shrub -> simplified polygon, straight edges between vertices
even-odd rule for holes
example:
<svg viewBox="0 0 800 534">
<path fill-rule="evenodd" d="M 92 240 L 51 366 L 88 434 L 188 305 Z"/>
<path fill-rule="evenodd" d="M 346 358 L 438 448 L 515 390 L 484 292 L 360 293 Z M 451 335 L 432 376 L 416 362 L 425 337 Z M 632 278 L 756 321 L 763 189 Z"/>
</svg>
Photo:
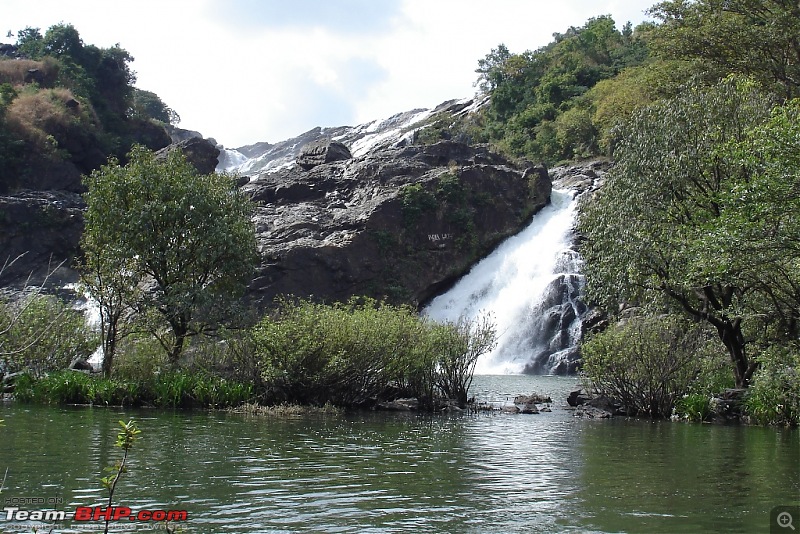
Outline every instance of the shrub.
<svg viewBox="0 0 800 534">
<path fill-rule="evenodd" d="M 707 395 L 694 393 L 685 395 L 676 401 L 674 411 L 677 416 L 696 422 L 701 422 L 707 420 L 711 412 L 710 405 L 710 397 Z"/>
<path fill-rule="evenodd" d="M 265 382 L 270 385 L 273 400 L 306 403 L 322 405 L 328 402 L 341 405 L 357 405 L 366 403 L 382 394 L 390 382 L 404 374 L 404 368 L 413 365 L 412 354 L 419 324 L 411 307 L 395 307 L 376 303 L 370 300 L 359 302 L 354 299 L 348 303 L 329 306 L 305 301 L 282 300 L 277 320 L 265 319 L 254 330 L 256 349 L 263 361 Z"/>
<path fill-rule="evenodd" d="M 475 367 L 480 356 L 492 350 L 496 343 L 496 328 L 488 316 L 483 316 L 475 320 L 461 318 L 454 324 L 445 324 L 433 329 L 436 334 L 434 347 L 439 355 L 437 373 L 437 384 L 445 397 L 456 400 L 463 407 L 467 402 L 468 389 L 471 385 Z"/>
<path fill-rule="evenodd" d="M 96 335 L 88 328 L 81 313 L 70 309 L 61 301 L 54 297 L 41 295 L 35 295 L 16 303 L 0 302 L 0 372 L 9 373 L 27 371 L 37 376 L 49 371 L 65 369 L 76 356 L 86 358 L 93 352 L 99 342 Z"/>
<path fill-rule="evenodd" d="M 135 334 L 127 337 L 121 342 L 114 363 L 113 376 L 120 378 L 142 380 L 151 378 L 163 369 L 168 367 L 169 363 L 162 347 L 154 336 L 145 334 Z"/>
<path fill-rule="evenodd" d="M 354 299 L 345 304 L 326 305 L 286 299 L 280 302 L 279 312 L 275 318 L 263 320 L 253 331 L 256 352 L 262 360 L 264 381 L 267 386 L 269 403 L 286 402 L 322 405 L 326 403 L 342 406 L 367 406 L 385 398 L 409 395 L 418 397 L 422 405 L 429 408 L 434 406 L 436 397 L 442 395 L 466 404 L 466 395 L 477 358 L 493 341 L 493 329 L 487 321 L 475 339 L 471 322 L 441 325 L 419 317 L 413 308 L 406 306 L 392 306 L 367 299 Z"/>
<path fill-rule="evenodd" d="M 613 326 L 589 340 L 582 348 L 584 374 L 597 391 L 621 402 L 627 413 L 633 415 L 648 415 L 652 417 L 669 417 L 677 400 L 686 393 L 697 375 L 699 365 L 697 351 L 707 343 L 701 331 L 678 318 L 671 316 L 635 317 Z"/>
<path fill-rule="evenodd" d="M 760 424 L 791 425 L 797 426 L 800 422 L 800 351 L 795 347 L 773 347 L 762 353 L 759 359 L 760 368 L 755 374 L 745 400 L 745 412 Z"/>
<path fill-rule="evenodd" d="M 89 145 L 97 132 L 97 119 L 90 105 L 79 102 L 68 89 L 59 88 L 42 90 L 23 91 L 11 102 L 6 111 L 7 127 L 20 138 L 25 140 L 38 150 L 50 155 L 59 155 L 57 151 Z"/>
<path fill-rule="evenodd" d="M 424 189 L 423 184 L 411 184 L 403 187 L 400 191 L 400 196 L 403 215 L 407 226 L 412 226 L 418 221 L 422 214 L 434 210 L 438 207 L 438 203 L 434 194 Z"/>
</svg>

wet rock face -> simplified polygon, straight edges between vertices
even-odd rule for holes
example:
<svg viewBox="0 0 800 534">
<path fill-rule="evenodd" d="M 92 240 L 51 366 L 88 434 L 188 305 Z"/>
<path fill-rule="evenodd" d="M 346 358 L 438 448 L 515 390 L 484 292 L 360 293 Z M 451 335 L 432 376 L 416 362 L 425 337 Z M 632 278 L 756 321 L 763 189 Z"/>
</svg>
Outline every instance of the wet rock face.
<svg viewBox="0 0 800 534">
<path fill-rule="evenodd" d="M 77 252 L 77 245 L 83 230 L 83 212 L 85 205 L 79 194 L 63 191 L 21 191 L 12 195 L 0 196 L 0 266 L 7 265 L 0 277 L 0 286 L 21 289 L 26 283 L 39 284 L 43 282 L 52 269 L 61 266 L 47 281 L 54 287 L 61 287 L 63 283 L 76 281 L 77 276 L 69 267 Z"/>
<path fill-rule="evenodd" d="M 341 142 L 322 139 L 322 140 L 310 143 L 304 146 L 297 158 L 297 164 L 306 171 L 316 166 L 337 161 L 350 160 L 352 156 L 349 149 Z"/>
<path fill-rule="evenodd" d="M 260 308 L 269 308 L 277 295 L 288 294 L 328 301 L 345 300 L 353 295 L 365 295 L 394 302 L 422 303 L 447 287 L 504 238 L 517 232 L 549 199 L 551 184 L 545 168 L 521 169 L 483 147 L 473 147 L 448 141 L 433 145 L 386 148 L 361 157 L 321 164 L 306 170 L 298 166 L 257 177 L 242 188 L 260 203 L 254 219 L 262 260 L 256 277 L 249 288 L 249 300 Z"/>
</svg>

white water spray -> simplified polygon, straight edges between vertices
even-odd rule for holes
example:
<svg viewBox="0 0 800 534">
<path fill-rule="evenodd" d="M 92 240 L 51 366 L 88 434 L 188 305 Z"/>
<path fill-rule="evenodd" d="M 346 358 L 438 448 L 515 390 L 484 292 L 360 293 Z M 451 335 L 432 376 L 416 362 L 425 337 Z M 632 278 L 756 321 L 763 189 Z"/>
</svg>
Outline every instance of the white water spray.
<svg viewBox="0 0 800 534">
<path fill-rule="evenodd" d="M 461 316 L 473 318 L 486 313 L 490 313 L 497 327 L 498 345 L 492 352 L 481 357 L 475 370 L 479 374 L 537 373 L 566 372 L 569 356 L 574 353 L 580 334 L 580 318 L 586 308 L 579 298 L 583 283 L 578 254 L 572 249 L 577 200 L 572 190 L 552 190 L 550 204 L 538 213 L 526 229 L 502 243 L 495 251 L 476 265 L 446 293 L 436 298 L 425 308 L 424 313 L 437 321 L 456 321 Z"/>
</svg>

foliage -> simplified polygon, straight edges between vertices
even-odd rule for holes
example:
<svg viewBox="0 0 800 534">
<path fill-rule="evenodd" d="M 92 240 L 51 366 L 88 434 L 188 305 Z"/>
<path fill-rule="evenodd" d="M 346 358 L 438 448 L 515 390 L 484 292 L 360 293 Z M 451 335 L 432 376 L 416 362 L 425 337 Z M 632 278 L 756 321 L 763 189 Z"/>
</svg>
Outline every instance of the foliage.
<svg viewBox="0 0 800 534">
<path fill-rule="evenodd" d="M 264 362 L 264 379 L 269 389 L 269 401 L 322 405 L 326 403 L 342 406 L 357 406 L 370 405 L 383 398 L 402 393 L 419 397 L 422 403 L 431 408 L 439 393 L 464 403 L 474 367 L 474 360 L 492 344 L 494 330 L 487 322 L 474 334 L 469 322 L 458 325 L 442 325 L 419 317 L 414 309 L 404 306 L 396 307 L 368 300 L 360 301 L 354 299 L 345 304 L 325 305 L 305 301 L 283 300 L 277 317 L 263 320 L 253 332 L 256 350 Z"/>
<path fill-rule="evenodd" d="M 20 59 L 0 59 L 0 83 L 8 83 L 13 86 L 21 86 L 27 83 L 34 82 L 42 88 L 53 88 L 58 78 L 60 67 L 58 62 L 54 58 L 46 57 L 39 61 Z M 37 74 L 31 75 L 32 71 Z"/>
<path fill-rule="evenodd" d="M 689 87 L 684 95 L 643 108 L 634 114 L 621 131 L 616 163 L 600 193 L 583 207 L 578 228 L 586 238 L 580 249 L 586 260 L 587 289 L 590 299 L 613 311 L 626 302 L 655 306 L 676 305 L 683 313 L 714 326 L 729 353 L 737 386 L 745 387 L 757 365 L 747 356 L 743 309 L 752 288 L 736 269 L 721 272 L 714 267 L 707 241 L 708 227 L 720 218 L 720 195 L 740 182 L 745 170 L 740 162 L 724 156 L 722 150 L 730 142 L 742 139 L 747 130 L 763 122 L 769 115 L 770 101 L 747 83 L 728 80 L 708 91 Z"/>
<path fill-rule="evenodd" d="M 215 174 L 200 176 L 179 151 L 173 151 L 162 161 L 143 147 L 135 147 L 129 156 L 130 162 L 124 166 L 113 160 L 85 180 L 87 209 L 82 244 L 86 257 L 83 276 L 88 290 L 98 299 L 107 318 L 106 324 L 113 324 L 113 311 L 106 293 L 113 295 L 113 303 L 125 303 L 138 309 L 155 309 L 170 328 L 167 332 L 155 330 L 174 366 L 177 362 L 187 337 L 208 331 L 220 322 L 219 313 L 232 298 L 239 295 L 252 275 L 257 257 L 254 230 L 250 220 L 253 205 L 237 188 L 230 176 Z M 136 292 L 139 279 L 154 285 L 153 290 Z"/>
<path fill-rule="evenodd" d="M 773 347 L 760 355 L 761 365 L 753 380 L 753 384 L 749 389 L 745 402 L 745 409 L 747 414 L 760 424 L 789 425 L 795 426 L 800 425 L 800 352 L 795 343 L 788 347 Z"/>
<path fill-rule="evenodd" d="M 426 190 L 422 184 L 417 183 L 407 185 L 402 188 L 400 192 L 400 197 L 403 215 L 407 225 L 412 225 L 416 223 L 424 212 L 435 210 L 438 205 L 434 194 Z"/>
<path fill-rule="evenodd" d="M 610 155 L 615 144 L 615 137 L 614 130 L 624 122 L 634 111 L 653 102 L 657 94 L 657 89 L 652 79 L 655 68 L 652 64 L 630 68 L 623 71 L 615 77 L 600 81 L 591 89 L 587 93 L 587 97 L 592 103 L 592 123 L 598 134 L 597 145 L 599 150 Z"/>
<path fill-rule="evenodd" d="M 135 76 L 129 65 L 133 58 L 128 52 L 118 46 L 104 49 L 84 44 L 77 29 L 71 24 L 60 23 L 50 27 L 42 37 L 39 29 L 28 28 L 18 35 L 18 44 L 20 53 L 33 60 L 40 60 L 48 56 L 55 59 L 60 63 L 59 84 L 71 90 L 76 94 L 89 100 L 103 120 L 105 126 L 117 132 L 120 121 L 120 117 L 124 117 L 130 107 Z"/>
<path fill-rule="evenodd" d="M 446 398 L 456 400 L 460 406 L 465 406 L 468 401 L 468 392 L 472 382 L 475 368 L 479 357 L 491 351 L 496 346 L 496 329 L 489 316 L 484 315 L 474 320 L 468 320 L 461 317 L 455 324 L 444 324 L 434 329 L 435 335 L 434 347 L 438 355 L 438 363 L 436 375 L 436 385 Z"/>
<path fill-rule="evenodd" d="M 115 378 L 138 380 L 148 380 L 165 370 L 169 369 L 169 360 L 158 340 L 147 332 L 140 331 L 135 321 L 124 325 L 128 335 L 119 338 L 119 342 L 115 349 L 112 372 L 111 376 Z M 104 372 L 104 376 L 110 376 Z"/>
<path fill-rule="evenodd" d="M 87 173 L 100 166 L 108 153 L 123 159 L 135 142 L 147 144 L 153 148 L 162 148 L 168 141 L 168 135 L 145 121 L 141 105 L 137 106 L 134 97 L 138 90 L 133 87 L 135 75 L 130 67 L 133 57 L 118 45 L 108 48 L 84 44 L 75 26 L 59 23 L 49 28 L 43 35 L 39 28 L 26 28 L 18 33 L 16 59 L 0 59 L 0 85 L 8 83 L 11 89 L 27 98 L 16 105 L 20 108 L 6 120 L 2 111 L 12 103 L 4 89 L 0 101 L 0 161 L 0 192 L 24 186 L 28 173 L 34 174 L 38 165 L 47 167 L 53 158 L 74 163 L 80 172 Z M 151 102 L 159 101 L 172 122 L 178 121 L 177 114 L 164 105 L 156 95 L 149 93 Z M 68 92 L 69 98 L 53 97 Z M 68 102 L 70 106 L 64 111 L 62 102 Z M 61 119 L 54 123 L 46 117 Z"/>
<path fill-rule="evenodd" d="M 650 44 L 655 54 L 665 58 L 696 62 L 696 69 L 712 74 L 717 80 L 732 74 L 745 75 L 754 79 L 766 89 L 787 98 L 800 96 L 800 28 L 800 6 L 797 2 L 781 0 L 671 0 L 657 3 L 649 13 L 662 23 L 654 28 Z"/>
<path fill-rule="evenodd" d="M 753 289 L 753 298 L 748 301 L 750 314 L 757 316 L 764 327 L 764 343 L 786 344 L 800 336 L 800 247 L 797 240 L 800 227 L 797 217 L 800 204 L 800 98 L 774 109 L 768 121 L 745 132 L 743 138 L 725 146 L 724 157 L 739 162 L 745 170 L 744 178 L 720 195 L 721 216 L 707 227 L 704 249 L 711 252 L 707 260 L 710 269 L 723 274 L 736 273 Z"/>
<path fill-rule="evenodd" d="M 61 88 L 36 91 L 35 93 L 23 93 L 16 97 L 7 108 L 5 116 L 7 129 L 19 139 L 26 141 L 28 150 L 35 150 L 47 156 L 62 159 L 66 158 L 69 154 L 66 147 L 85 147 L 98 144 L 97 137 L 99 132 L 97 119 L 91 107 L 81 104 L 69 90 Z"/>
<path fill-rule="evenodd" d="M 16 303 L 0 302 L 0 373 L 5 374 L 26 371 L 38 376 L 46 372 L 67 368 L 75 357 L 88 357 L 96 346 L 96 338 L 86 325 L 81 313 L 72 310 L 55 297 L 36 294 Z"/>
<path fill-rule="evenodd" d="M 502 44 L 479 62 L 477 86 L 491 95 L 491 104 L 485 112 L 485 136 L 511 155 L 544 160 L 550 162 L 591 155 L 598 151 L 596 126 L 591 121 L 591 102 L 587 100 L 587 92 L 599 82 L 613 77 L 627 68 L 642 64 L 649 57 L 643 36 L 650 28 L 648 24 L 634 30 L 629 23 L 619 32 L 610 16 L 591 18 L 580 28 L 571 27 L 565 34 L 554 34 L 554 41 L 533 52 L 513 54 Z"/>
<path fill-rule="evenodd" d="M 177 125 L 180 121 L 180 117 L 174 110 L 170 108 L 154 93 L 149 91 L 138 89 L 134 89 L 132 111 L 132 116 L 145 119 L 152 119 L 166 124 Z"/>
<path fill-rule="evenodd" d="M 615 325 L 593 337 L 582 346 L 583 372 L 594 388 L 602 394 L 621 402 L 627 413 L 633 415 L 648 415 L 652 417 L 669 417 L 677 401 L 688 392 L 697 372 L 698 366 L 697 350 L 705 343 L 703 333 L 680 318 L 673 316 L 651 316 L 647 317 L 635 317 Z"/>
<path fill-rule="evenodd" d="M 208 407 L 213 408 L 222 408 L 240 405 L 253 397 L 253 386 L 202 373 L 180 370 L 160 374 L 155 377 L 152 384 L 154 395 L 153 405 L 161 407 L 176 408 Z"/>
<path fill-rule="evenodd" d="M 710 398 L 708 395 L 696 394 L 686 394 L 675 402 L 675 415 L 694 422 L 702 422 L 707 421 L 711 413 Z"/>
</svg>

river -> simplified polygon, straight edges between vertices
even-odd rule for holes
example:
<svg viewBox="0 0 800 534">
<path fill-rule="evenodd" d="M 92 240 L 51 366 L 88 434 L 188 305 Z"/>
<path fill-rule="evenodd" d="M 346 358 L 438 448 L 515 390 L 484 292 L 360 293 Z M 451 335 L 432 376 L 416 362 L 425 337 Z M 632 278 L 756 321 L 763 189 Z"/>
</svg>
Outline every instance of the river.
<svg viewBox="0 0 800 534">
<path fill-rule="evenodd" d="M 769 532 L 770 511 L 774 506 L 798 504 L 800 497 L 800 431 L 787 429 L 631 420 L 584 420 L 573 417 L 562 400 L 575 383 L 575 378 L 531 376 L 476 376 L 472 392 L 480 399 L 502 404 L 517 394 L 537 392 L 553 396 L 552 411 L 529 416 L 494 413 L 435 415 L 362 413 L 275 418 L 215 412 L 177 412 L 0 404 L 0 476 L 8 468 L 0 497 L 6 506 L 21 499 L 43 498 L 59 504 L 19 508 L 75 510 L 78 506 L 103 505 L 106 495 L 99 481 L 103 467 L 114 463 L 121 451 L 113 446 L 118 421 L 136 418 L 143 433 L 130 454 L 130 471 L 122 476 L 113 501 L 134 510 L 188 510 L 185 532 L 217 533 L 315 532 L 366 533 L 433 532 L 515 533 L 520 532 Z M 117 532 L 153 530 L 156 523 L 111 523 Z M 0 531 L 33 531 L 26 521 L 7 521 L 0 517 Z M 86 532 L 100 524 L 59 524 L 53 532 Z"/>
</svg>

